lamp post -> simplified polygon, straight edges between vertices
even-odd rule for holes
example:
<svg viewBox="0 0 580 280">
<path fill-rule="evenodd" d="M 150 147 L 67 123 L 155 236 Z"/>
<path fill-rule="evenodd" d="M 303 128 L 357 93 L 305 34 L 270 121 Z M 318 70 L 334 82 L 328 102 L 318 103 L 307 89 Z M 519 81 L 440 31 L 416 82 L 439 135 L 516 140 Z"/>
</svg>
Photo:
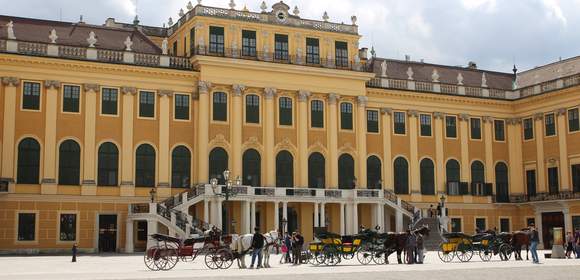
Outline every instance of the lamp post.
<svg viewBox="0 0 580 280">
<path fill-rule="evenodd" d="M 225 184 L 223 187 L 219 185 L 217 178 L 211 178 L 210 182 L 212 189 L 214 195 L 219 198 L 224 198 L 226 204 L 222 204 L 225 213 L 226 227 L 229 225 L 235 226 L 235 220 L 230 223 L 227 217 L 228 213 L 227 208 L 227 203 L 231 197 L 235 196 L 236 192 L 234 191 L 234 187 L 239 187 L 241 184 L 241 180 L 239 176 L 234 180 L 230 180 L 230 171 L 226 169 L 223 173 Z M 220 188 L 218 191 L 218 186 Z M 224 230 L 227 231 L 227 228 Z"/>
<path fill-rule="evenodd" d="M 281 222 L 282 228 L 282 235 L 285 236 L 286 230 L 286 226 L 288 222 L 286 219 L 286 218 L 283 217 L 280 222 Z"/>
<path fill-rule="evenodd" d="M 156 202 L 155 201 L 156 192 L 156 188 L 152 188 L 149 193 L 150 195 L 151 204 L 152 203 Z"/>
</svg>

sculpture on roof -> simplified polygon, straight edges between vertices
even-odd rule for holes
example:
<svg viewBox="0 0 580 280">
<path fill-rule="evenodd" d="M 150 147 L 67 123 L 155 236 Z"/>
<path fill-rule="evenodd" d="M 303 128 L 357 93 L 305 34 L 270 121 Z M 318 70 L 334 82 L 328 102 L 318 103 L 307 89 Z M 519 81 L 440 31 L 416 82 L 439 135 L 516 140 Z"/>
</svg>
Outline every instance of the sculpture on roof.
<svg viewBox="0 0 580 280">
<path fill-rule="evenodd" d="M 293 13 L 295 16 L 299 16 L 300 12 L 297 6 L 296 5 L 293 11 Z"/>
<path fill-rule="evenodd" d="M 169 27 L 173 26 L 173 22 L 172 17 L 169 17 L 168 21 L 168 25 Z"/>
<path fill-rule="evenodd" d="M 387 64 L 386 60 L 383 60 L 380 66 L 381 68 L 381 77 L 387 77 Z"/>
<path fill-rule="evenodd" d="M 234 0 L 230 0 L 229 5 L 230 9 L 233 9 L 231 10 L 235 9 L 236 4 L 235 4 Z"/>
<path fill-rule="evenodd" d="M 6 24 L 7 30 L 7 38 L 11 40 L 16 40 L 13 27 L 14 27 L 13 21 L 11 21 Z"/>
<path fill-rule="evenodd" d="M 328 22 L 329 18 L 328 13 L 325 11 L 322 17 L 322 19 L 326 22 Z"/>
<path fill-rule="evenodd" d="M 486 75 L 484 72 L 482 75 L 482 82 L 481 86 L 483 87 L 487 87 L 487 80 Z"/>
<path fill-rule="evenodd" d="M 260 6 L 261 11 L 262 13 L 266 13 L 266 11 L 268 7 L 265 1 L 263 1 Z"/>
<path fill-rule="evenodd" d="M 432 73 L 431 79 L 432 77 L 432 82 L 437 83 L 439 83 L 439 79 L 440 77 L 437 70 L 438 69 L 434 69 Z"/>
<path fill-rule="evenodd" d="M 49 35 L 49 38 L 52 44 L 55 44 L 57 39 L 58 39 L 58 37 L 56 33 L 56 30 L 54 29 L 52 29 Z"/>
<path fill-rule="evenodd" d="M 185 15 L 184 11 L 185 10 L 181 9 L 179 11 L 179 16 L 182 17 Z"/>
<path fill-rule="evenodd" d="M 458 73 L 457 80 L 458 85 L 463 85 L 463 81 L 464 79 L 461 73 Z"/>
<path fill-rule="evenodd" d="M 126 51 L 132 51 L 131 46 L 132 48 L 133 43 L 130 36 L 128 36 L 125 41 L 124 43 L 126 47 L 125 50 Z"/>
<path fill-rule="evenodd" d="M 194 8 L 191 2 L 192 1 L 189 1 L 186 7 L 188 10 L 192 10 Z"/>
<path fill-rule="evenodd" d="M 413 80 L 413 77 L 414 73 L 412 69 L 412 67 L 408 67 L 406 74 L 407 74 L 408 78 L 408 80 Z"/>
<path fill-rule="evenodd" d="M 352 25 L 356 25 L 357 21 L 357 16 L 354 15 L 351 17 Z"/>
<path fill-rule="evenodd" d="M 94 48 L 96 43 L 98 42 L 98 41 L 94 32 L 92 30 L 89 34 L 89 38 L 87 38 L 87 42 L 88 42 L 90 48 Z"/>
<path fill-rule="evenodd" d="M 162 53 L 163 55 L 167 55 L 168 53 L 168 40 L 169 39 L 165 38 L 164 39 L 162 42 Z"/>
</svg>

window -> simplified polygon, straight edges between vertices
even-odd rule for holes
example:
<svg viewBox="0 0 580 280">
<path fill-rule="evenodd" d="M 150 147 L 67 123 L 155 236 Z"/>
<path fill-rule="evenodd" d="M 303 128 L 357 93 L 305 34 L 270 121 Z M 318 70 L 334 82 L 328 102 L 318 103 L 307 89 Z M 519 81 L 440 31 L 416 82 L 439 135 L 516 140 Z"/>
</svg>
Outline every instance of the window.
<svg viewBox="0 0 580 280">
<path fill-rule="evenodd" d="M 172 155 L 172 165 L 171 163 L 172 173 L 171 186 L 177 188 L 188 188 L 191 184 L 190 180 L 191 176 L 191 154 L 188 148 L 184 146 L 178 146 L 173 150 Z"/>
<path fill-rule="evenodd" d="M 223 176 L 223 172 L 228 169 L 228 155 L 226 151 L 222 148 L 217 147 L 213 149 L 210 153 L 209 158 L 209 178 L 211 179 L 215 178 L 218 180 L 218 184 L 222 185 L 226 184 Z"/>
<path fill-rule="evenodd" d="M 81 110 L 79 109 L 80 105 L 80 86 L 64 85 L 63 88 L 63 112 L 72 112 L 77 113 Z"/>
<path fill-rule="evenodd" d="M 462 219 L 460 218 L 451 218 L 451 232 L 462 232 Z"/>
<path fill-rule="evenodd" d="M 291 126 L 292 124 L 292 99 L 288 97 L 280 97 L 279 100 L 279 123 L 280 125 Z"/>
<path fill-rule="evenodd" d="M 308 170 L 309 184 L 309 188 L 325 188 L 325 159 L 323 155 L 317 152 L 310 154 L 308 161 Z"/>
<path fill-rule="evenodd" d="M 338 167 L 339 177 L 339 189 L 354 189 L 356 186 L 356 180 L 354 174 L 354 159 L 348 154 L 344 154 L 339 157 Z"/>
<path fill-rule="evenodd" d="M 136 153 L 135 166 L 136 170 L 135 177 L 137 187 L 155 187 L 155 161 L 156 155 L 155 151 L 151 145 L 145 144 L 141 144 L 137 149 Z"/>
<path fill-rule="evenodd" d="M 471 118 L 470 121 L 471 135 L 471 139 L 475 139 L 477 140 L 481 139 L 481 119 L 477 118 Z"/>
<path fill-rule="evenodd" d="M 341 129 L 346 130 L 352 130 L 353 128 L 353 105 L 350 103 L 341 103 Z"/>
<path fill-rule="evenodd" d="M 569 131 L 572 132 L 580 131 L 580 125 L 579 110 L 580 109 L 576 108 L 568 111 Z"/>
<path fill-rule="evenodd" d="M 320 57 L 319 40 L 315 38 L 306 38 L 306 63 L 309 64 L 320 64 Z"/>
<path fill-rule="evenodd" d="M 447 161 L 446 166 L 446 174 L 447 190 L 447 194 L 450 195 L 459 195 L 461 194 L 460 185 L 460 165 L 458 161 L 454 159 L 451 159 Z"/>
<path fill-rule="evenodd" d="M 421 195 L 435 195 L 434 166 L 433 161 L 427 158 L 420 161 L 420 173 Z"/>
<path fill-rule="evenodd" d="M 278 61 L 287 61 L 288 59 L 288 36 L 286 35 L 279 34 L 275 34 L 275 48 L 274 59 Z"/>
<path fill-rule="evenodd" d="M 497 163 L 495 168 L 496 186 L 496 202 L 509 202 L 509 185 L 508 166 L 502 162 Z"/>
<path fill-rule="evenodd" d="M 484 218 L 476 218 L 475 220 L 476 230 L 485 231 L 487 227 L 486 224 L 486 219 Z"/>
<path fill-rule="evenodd" d="M 508 218 L 500 218 L 500 232 L 510 232 L 510 219 Z"/>
<path fill-rule="evenodd" d="M 210 33 L 209 52 L 212 54 L 223 55 L 224 53 L 224 29 L 225 28 L 221 27 L 210 26 Z"/>
<path fill-rule="evenodd" d="M 137 240 L 140 241 L 147 241 L 147 221 L 137 221 Z"/>
<path fill-rule="evenodd" d="M 77 215 L 75 214 L 61 214 L 60 217 L 60 232 L 59 237 L 60 241 L 75 241 L 76 239 L 76 233 Z"/>
<path fill-rule="evenodd" d="M 406 132 L 406 128 L 405 119 L 406 117 L 404 112 L 394 112 L 394 132 L 395 134 L 404 135 Z"/>
<path fill-rule="evenodd" d="M 40 155 L 40 145 L 35 139 L 31 138 L 25 138 L 19 143 L 18 147 L 18 151 L 17 184 L 39 184 Z"/>
<path fill-rule="evenodd" d="M 457 138 L 457 117 L 453 116 L 447 116 L 445 117 L 446 123 L 446 137 L 451 138 Z"/>
<path fill-rule="evenodd" d="M 550 194 L 557 194 L 559 191 L 559 187 L 558 168 L 556 167 L 552 167 L 548 168 L 548 178 L 549 190 Z"/>
<path fill-rule="evenodd" d="M 102 94 L 101 113 L 105 115 L 117 115 L 118 105 L 117 106 L 118 98 L 118 89 L 108 88 L 103 88 L 102 90 Z"/>
<path fill-rule="evenodd" d="M 480 161 L 474 161 L 471 166 L 471 181 L 474 183 L 484 183 L 485 181 L 485 172 L 483 163 Z"/>
<path fill-rule="evenodd" d="M 319 100 L 314 100 L 312 101 L 311 102 L 311 126 L 314 128 L 323 128 L 324 126 L 324 105 L 323 101 Z"/>
<path fill-rule="evenodd" d="M 382 170 L 381 163 L 380 159 L 376 156 L 371 156 L 367 158 L 367 187 L 370 189 L 382 189 L 381 170 Z"/>
<path fill-rule="evenodd" d="M 249 57 L 256 57 L 256 31 L 244 30 L 242 30 L 242 56 Z"/>
<path fill-rule="evenodd" d="M 139 94 L 139 116 L 141 117 L 150 118 L 154 118 L 155 114 L 155 93 L 153 92 L 141 91 Z"/>
<path fill-rule="evenodd" d="M 576 164 L 571 166 L 572 176 L 573 192 L 580 192 L 580 164 Z"/>
<path fill-rule="evenodd" d="M 260 115 L 259 98 L 257 95 L 247 95 L 246 98 L 246 123 L 253 123 L 257 124 L 260 122 L 259 117 Z"/>
<path fill-rule="evenodd" d="M 335 43 L 335 52 L 336 66 L 340 68 L 344 68 L 349 66 L 348 50 L 348 46 L 347 42 L 343 42 L 337 41 Z"/>
<path fill-rule="evenodd" d="M 73 140 L 67 140 L 62 142 L 59 149 L 59 172 L 58 183 L 61 185 L 80 185 L 80 147 L 78 143 Z"/>
<path fill-rule="evenodd" d="M 245 186 L 250 186 L 257 187 L 261 186 L 261 156 L 257 151 L 253 149 L 249 149 L 244 152 L 243 157 L 242 174 L 243 172 L 242 184 Z"/>
<path fill-rule="evenodd" d="M 430 136 L 432 135 L 431 122 L 431 116 L 427 114 L 420 114 L 420 135 L 423 136 Z"/>
<path fill-rule="evenodd" d="M 23 85 L 23 93 L 22 108 L 28 110 L 40 110 L 40 89 L 41 85 L 40 83 L 32 82 L 24 82 Z"/>
<path fill-rule="evenodd" d="M 530 196 L 535 196 L 536 194 L 536 174 L 535 170 L 526 170 L 526 183 L 527 195 Z"/>
<path fill-rule="evenodd" d="M 190 29 L 190 55 L 192 55 L 192 56 L 196 54 L 195 35 L 195 27 L 194 27 Z"/>
<path fill-rule="evenodd" d="M 379 112 L 375 110 L 368 110 L 367 113 L 367 132 L 374 133 L 378 133 L 379 131 Z"/>
<path fill-rule="evenodd" d="M 189 106 L 190 107 L 189 95 L 180 94 L 176 94 L 174 95 L 175 101 L 174 99 L 175 105 L 174 103 L 175 108 L 174 109 L 175 119 L 180 120 L 189 120 L 190 118 Z"/>
<path fill-rule="evenodd" d="M 172 49 L 172 54 L 175 56 L 177 56 L 178 50 L 178 45 L 177 43 L 179 42 L 175 41 L 173 44 Z"/>
<path fill-rule="evenodd" d="M 556 135 L 555 122 L 555 117 L 553 113 L 549 114 L 547 114 L 544 119 L 545 121 L 545 136 L 552 136 Z"/>
<path fill-rule="evenodd" d="M 116 145 L 110 142 L 107 142 L 100 145 L 98 152 L 98 177 L 97 186 L 118 186 L 118 174 L 119 154 L 118 149 Z"/>
<path fill-rule="evenodd" d="M 293 174 L 293 156 L 287 151 L 281 151 L 276 157 L 276 187 L 290 188 L 294 187 Z"/>
<path fill-rule="evenodd" d="M 408 163 L 406 159 L 402 157 L 398 157 L 394 162 L 394 189 L 396 194 L 409 194 L 409 188 Z"/>
<path fill-rule="evenodd" d="M 221 92 L 217 92 L 213 94 L 213 120 L 216 121 L 227 121 L 227 97 L 225 93 Z"/>
<path fill-rule="evenodd" d="M 18 241 L 34 241 L 36 238 L 36 213 L 18 213 Z"/>
<path fill-rule="evenodd" d="M 505 122 L 502 120 L 494 120 L 494 124 L 495 138 L 496 141 L 505 141 Z"/>
<path fill-rule="evenodd" d="M 533 120 L 530 118 L 526 119 L 525 118 L 523 122 L 524 132 L 524 140 L 529 140 L 533 139 L 534 135 L 533 130 Z"/>
</svg>

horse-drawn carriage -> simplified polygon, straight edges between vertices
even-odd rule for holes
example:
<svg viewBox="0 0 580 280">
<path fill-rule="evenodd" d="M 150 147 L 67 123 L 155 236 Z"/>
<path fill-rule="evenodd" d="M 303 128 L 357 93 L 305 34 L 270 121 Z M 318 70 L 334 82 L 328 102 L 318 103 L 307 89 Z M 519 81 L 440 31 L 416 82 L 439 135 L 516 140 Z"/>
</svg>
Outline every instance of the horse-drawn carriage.
<svg viewBox="0 0 580 280">
<path fill-rule="evenodd" d="M 444 262 L 451 262 L 456 257 L 462 262 L 466 262 L 470 261 L 475 253 L 477 252 L 482 261 L 490 261 L 493 255 L 499 255 L 502 260 L 509 260 L 513 251 L 512 247 L 509 243 L 509 237 L 503 235 L 490 232 L 480 233 L 473 236 L 458 232 L 442 234 L 445 241 L 440 244 L 438 254 L 440 259 Z"/>
</svg>

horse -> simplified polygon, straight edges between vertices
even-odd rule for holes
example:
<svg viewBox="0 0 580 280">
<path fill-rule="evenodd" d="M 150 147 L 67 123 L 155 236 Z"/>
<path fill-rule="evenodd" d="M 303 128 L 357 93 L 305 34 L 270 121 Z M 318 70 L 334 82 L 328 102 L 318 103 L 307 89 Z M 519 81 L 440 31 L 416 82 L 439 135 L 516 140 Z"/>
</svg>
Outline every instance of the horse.
<svg viewBox="0 0 580 280">
<path fill-rule="evenodd" d="M 385 255 L 385 263 L 387 264 L 389 263 L 388 258 L 393 252 L 397 252 L 397 260 L 399 264 L 402 264 L 401 254 L 405 248 L 409 233 L 405 232 L 401 233 L 396 233 L 390 232 L 386 234 L 386 238 L 384 243 Z M 423 225 L 415 230 L 411 231 L 411 233 L 416 234 L 418 233 L 423 235 L 428 236 L 430 231 L 429 227 L 427 225 Z"/>
<path fill-rule="evenodd" d="M 251 249 L 253 234 L 248 234 L 240 235 L 234 234 L 236 235 L 232 235 L 232 242 L 230 247 L 234 253 L 234 257 L 238 260 L 238 266 L 241 270 L 247 268 L 245 261 L 245 257 Z M 271 267 L 269 263 L 270 255 L 270 248 L 278 242 L 280 236 L 278 231 L 273 230 L 267 233 L 262 234 L 265 240 L 264 248 L 263 246 L 262 250 L 263 258 L 263 263 L 262 267 L 267 268 Z"/>
<path fill-rule="evenodd" d="M 531 232 L 529 229 L 525 228 L 524 229 L 512 233 L 511 244 L 513 248 L 514 252 L 514 256 L 516 260 L 523 260 L 521 254 L 522 247 L 525 246 L 526 248 L 526 260 L 529 260 L 528 254 L 531 243 Z"/>
</svg>

